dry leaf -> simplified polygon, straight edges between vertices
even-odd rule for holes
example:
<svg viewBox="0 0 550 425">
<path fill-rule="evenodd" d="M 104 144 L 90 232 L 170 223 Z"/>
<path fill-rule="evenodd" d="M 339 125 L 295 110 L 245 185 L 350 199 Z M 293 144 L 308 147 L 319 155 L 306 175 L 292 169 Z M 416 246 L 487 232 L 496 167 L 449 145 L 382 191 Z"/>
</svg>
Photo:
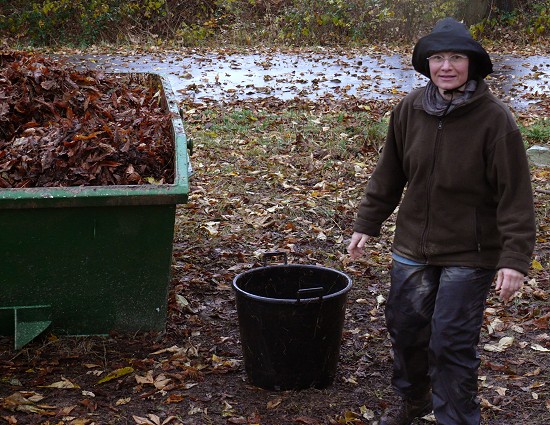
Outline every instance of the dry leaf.
<svg viewBox="0 0 550 425">
<path fill-rule="evenodd" d="M 491 336 L 494 332 L 501 332 L 505 330 L 506 329 L 506 325 L 501 319 L 497 317 L 492 320 L 491 321 L 487 327 L 488 332 Z"/>
<path fill-rule="evenodd" d="M 174 420 L 177 419 L 175 416 L 170 416 L 163 420 L 158 416 L 154 414 L 149 414 L 148 413 L 147 418 L 137 416 L 133 416 L 134 421 L 139 425 L 167 425 Z"/>
<path fill-rule="evenodd" d="M 533 260 L 532 263 L 532 267 L 533 269 L 541 271 L 544 270 L 544 269 L 540 262 L 536 260 Z"/>
<path fill-rule="evenodd" d="M 219 227 L 220 223 L 219 222 L 211 221 L 212 222 L 208 222 L 202 227 L 205 228 L 207 230 L 209 234 L 213 236 L 218 234 L 219 232 Z"/>
<path fill-rule="evenodd" d="M 364 405 L 360 407 L 360 410 L 362 417 L 368 420 L 372 420 L 376 417 L 375 416 L 374 412 L 370 409 L 369 409 Z"/>
<path fill-rule="evenodd" d="M 97 384 L 102 384 L 110 381 L 124 376 L 130 374 L 134 372 L 134 369 L 131 367 L 124 367 L 116 370 L 110 373 L 98 381 Z"/>
<path fill-rule="evenodd" d="M 156 389 L 161 390 L 165 389 L 171 381 L 171 379 L 170 378 L 166 378 L 165 375 L 161 374 L 155 378 L 154 385 Z"/>
<path fill-rule="evenodd" d="M 499 411 L 502 410 L 502 409 L 490 403 L 487 399 L 483 398 L 481 398 L 480 404 L 482 408 L 490 409 Z"/>
<path fill-rule="evenodd" d="M 15 411 L 18 406 L 25 404 L 33 404 L 19 392 L 17 392 L 3 398 L 1 406 L 6 410 Z"/>
<path fill-rule="evenodd" d="M 136 416 L 134 415 L 132 416 L 136 424 L 141 425 L 156 425 L 155 423 L 151 421 L 147 418 Z"/>
<path fill-rule="evenodd" d="M 115 405 L 118 406 L 127 404 L 131 401 L 131 397 L 126 397 L 128 398 L 124 398 L 118 399 L 115 403 Z"/>
<path fill-rule="evenodd" d="M 532 344 L 531 347 L 533 350 L 543 352 L 550 352 L 550 349 L 544 347 L 538 344 Z"/>
<path fill-rule="evenodd" d="M 153 384 L 154 382 L 153 372 L 152 370 L 148 370 L 145 376 L 135 375 L 136 382 L 139 384 Z"/>
<path fill-rule="evenodd" d="M 45 386 L 42 387 L 46 388 L 54 388 L 67 389 L 71 389 L 80 388 L 79 386 L 66 379 L 62 376 L 61 381 L 55 382 L 49 385 Z"/>
<path fill-rule="evenodd" d="M 504 396 L 505 396 L 506 393 L 508 389 L 506 388 L 500 387 L 496 387 L 495 390 L 499 395 Z"/>
<path fill-rule="evenodd" d="M 540 375 L 541 371 L 541 368 L 539 367 L 534 370 L 525 374 L 524 376 L 529 377 L 536 376 Z"/>
<path fill-rule="evenodd" d="M 512 345 L 514 341 L 514 337 L 504 337 L 499 340 L 498 344 L 485 344 L 483 348 L 487 351 L 496 352 L 502 352 L 508 348 Z"/>
<path fill-rule="evenodd" d="M 282 398 L 275 398 L 277 399 L 269 400 L 267 403 L 267 409 L 273 409 L 280 405 L 282 402 L 283 401 Z"/>
</svg>

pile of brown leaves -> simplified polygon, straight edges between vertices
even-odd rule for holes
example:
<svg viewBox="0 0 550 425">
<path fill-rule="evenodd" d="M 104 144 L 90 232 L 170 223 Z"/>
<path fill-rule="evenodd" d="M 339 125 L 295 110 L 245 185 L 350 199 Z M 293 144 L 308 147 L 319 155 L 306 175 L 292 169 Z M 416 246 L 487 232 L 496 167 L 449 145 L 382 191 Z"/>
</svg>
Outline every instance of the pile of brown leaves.
<svg viewBox="0 0 550 425">
<path fill-rule="evenodd" d="M 162 92 L 160 83 L 151 76 L 132 74 L 125 75 L 107 74 L 92 71 L 80 72 L 64 64 L 35 55 L 16 52 L 8 54 L 0 54 L 0 187 L 8 188 L 97 185 L 129 185 L 149 183 L 171 183 L 173 179 L 174 146 L 172 137 L 170 113 L 162 107 Z"/>
</svg>

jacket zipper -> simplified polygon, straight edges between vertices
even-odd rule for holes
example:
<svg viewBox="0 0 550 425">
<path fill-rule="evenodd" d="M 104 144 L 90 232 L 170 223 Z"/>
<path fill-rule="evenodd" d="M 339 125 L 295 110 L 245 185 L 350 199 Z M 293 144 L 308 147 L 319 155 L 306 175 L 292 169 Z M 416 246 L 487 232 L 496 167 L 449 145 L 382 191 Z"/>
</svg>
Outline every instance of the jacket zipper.
<svg viewBox="0 0 550 425">
<path fill-rule="evenodd" d="M 438 123 L 435 143 L 434 143 L 432 164 L 429 175 L 427 183 L 426 198 L 426 217 L 425 226 L 421 238 L 421 252 L 427 264 L 429 262 L 427 248 L 426 246 L 428 233 L 430 212 L 430 203 L 431 193 L 433 182 L 433 178 L 436 164 L 443 126 L 443 117 L 441 117 Z"/>
<path fill-rule="evenodd" d="M 477 209 L 478 208 L 474 209 L 474 215 L 475 239 L 477 246 L 478 253 L 479 252 L 481 252 L 481 244 L 480 239 L 481 241 L 480 234 L 480 222 L 478 218 L 478 213 Z"/>
</svg>

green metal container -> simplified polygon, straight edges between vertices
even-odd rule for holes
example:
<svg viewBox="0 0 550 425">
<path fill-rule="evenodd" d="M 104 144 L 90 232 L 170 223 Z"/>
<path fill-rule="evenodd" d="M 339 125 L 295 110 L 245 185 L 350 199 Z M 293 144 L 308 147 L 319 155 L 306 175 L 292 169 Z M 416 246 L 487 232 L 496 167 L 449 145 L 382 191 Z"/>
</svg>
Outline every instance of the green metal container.
<svg viewBox="0 0 550 425">
<path fill-rule="evenodd" d="M 106 334 L 112 331 L 118 331 L 123 333 L 164 329 L 166 319 L 167 299 L 171 271 L 172 251 L 176 205 L 187 202 L 189 166 L 186 137 L 173 92 L 167 79 L 159 75 L 147 74 L 142 77 L 149 84 L 157 84 L 164 92 L 162 100 L 172 115 L 172 126 L 175 150 L 175 179 L 173 184 L 116 186 L 52 187 L 21 189 L 0 189 L 0 335 L 15 335 L 15 347 L 20 348 L 47 328 L 61 334 L 76 335 Z"/>
</svg>

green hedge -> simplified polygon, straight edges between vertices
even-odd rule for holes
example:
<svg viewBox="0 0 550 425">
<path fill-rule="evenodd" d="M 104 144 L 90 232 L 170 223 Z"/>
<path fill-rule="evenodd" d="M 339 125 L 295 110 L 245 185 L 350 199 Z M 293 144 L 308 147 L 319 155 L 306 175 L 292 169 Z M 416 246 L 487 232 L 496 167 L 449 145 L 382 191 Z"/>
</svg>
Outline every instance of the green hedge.
<svg viewBox="0 0 550 425">
<path fill-rule="evenodd" d="M 468 0 L 196 0 L 0 0 L 0 35 L 20 43 L 43 46 L 54 45 L 71 45 L 82 46 L 101 43 L 171 43 L 176 45 L 195 46 L 210 42 L 235 44 L 266 44 L 313 45 L 376 42 L 411 40 L 427 31 L 438 19 L 447 16 L 470 20 Z M 516 11 L 502 12 L 496 9 L 491 10 L 487 18 L 473 22 L 472 29 L 476 37 L 492 37 L 507 29 L 515 36 L 531 41 L 548 37 L 550 30 L 550 0 L 518 1 Z"/>
</svg>

